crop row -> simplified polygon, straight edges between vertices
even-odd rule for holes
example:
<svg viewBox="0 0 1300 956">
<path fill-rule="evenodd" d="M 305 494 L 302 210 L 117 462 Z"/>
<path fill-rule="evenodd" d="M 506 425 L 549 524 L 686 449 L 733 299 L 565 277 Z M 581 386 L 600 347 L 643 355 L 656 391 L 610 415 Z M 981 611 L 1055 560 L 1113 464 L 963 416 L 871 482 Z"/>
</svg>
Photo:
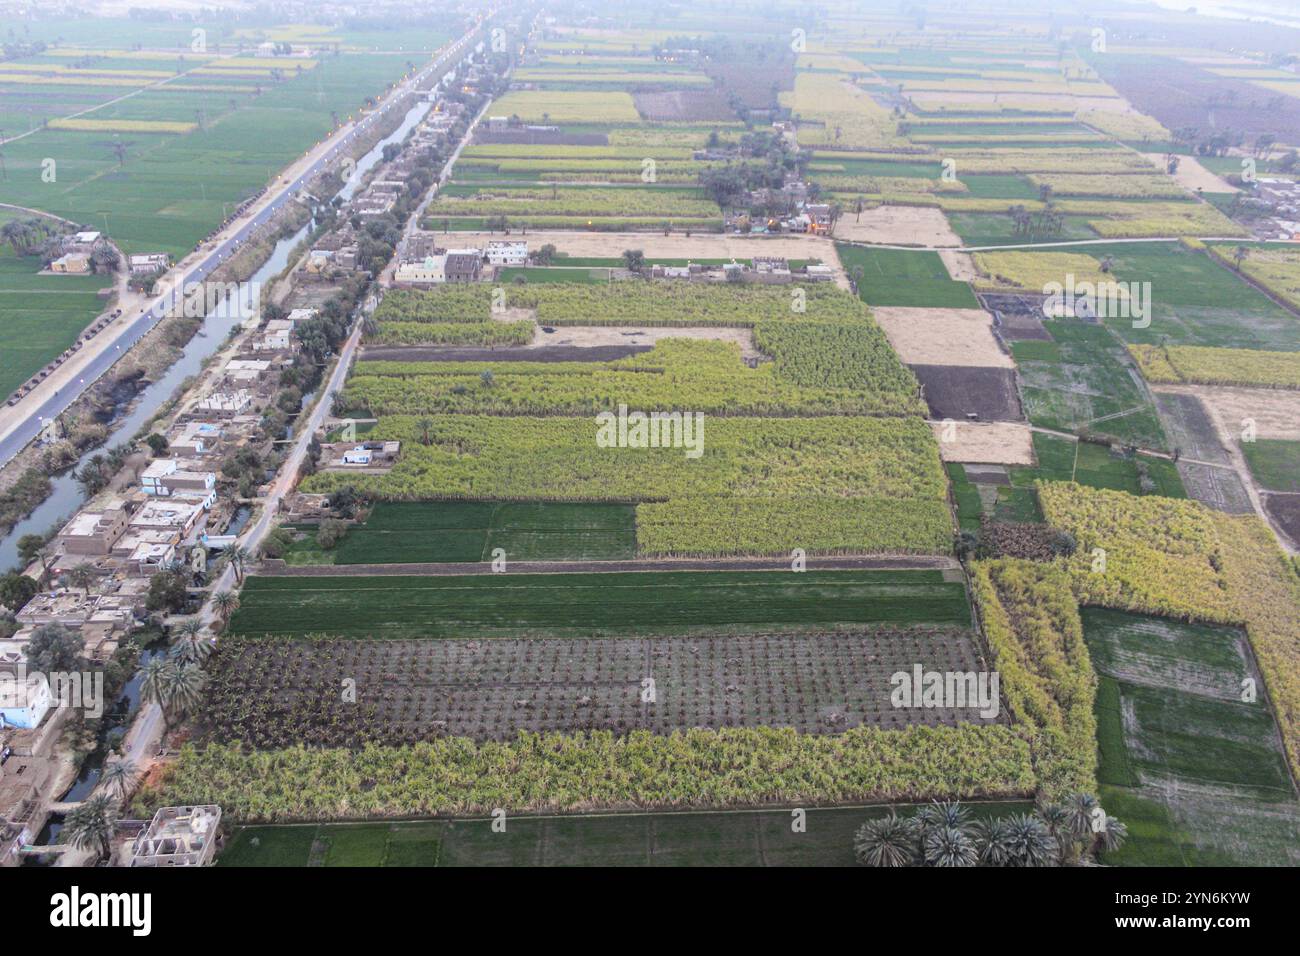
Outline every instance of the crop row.
<svg viewBox="0 0 1300 956">
<path fill-rule="evenodd" d="M 878 326 L 768 322 L 758 326 L 759 342 L 777 361 L 749 369 L 735 343 L 693 339 L 663 339 L 649 352 L 614 361 L 597 363 L 477 362 L 365 362 L 358 365 L 339 401 L 341 411 L 367 410 L 378 415 L 440 412 L 522 415 L 591 415 L 623 405 L 642 411 L 688 409 L 722 415 L 840 414 L 922 414 L 915 378 L 898 360 Z M 506 331 L 527 323 L 399 323 L 381 324 L 381 341 L 436 342 L 420 330 L 445 330 L 447 343 L 457 342 L 456 331 L 490 326 Z M 510 341 L 503 333 L 496 341 Z"/>
<path fill-rule="evenodd" d="M 1130 345 L 1129 349 L 1146 379 L 1154 383 L 1182 383 L 1294 389 L 1300 389 L 1300 353 L 1196 346 L 1178 346 Z"/>
</svg>

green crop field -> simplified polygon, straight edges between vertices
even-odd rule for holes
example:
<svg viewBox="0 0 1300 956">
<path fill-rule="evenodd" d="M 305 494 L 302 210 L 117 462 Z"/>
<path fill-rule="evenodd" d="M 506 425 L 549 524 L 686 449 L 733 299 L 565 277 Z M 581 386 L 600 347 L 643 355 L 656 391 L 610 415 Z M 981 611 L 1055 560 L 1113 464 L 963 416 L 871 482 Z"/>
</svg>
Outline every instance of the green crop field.
<svg viewBox="0 0 1300 956">
<path fill-rule="evenodd" d="M 367 96 L 377 94 L 405 73 L 407 56 L 359 53 L 325 57 L 300 75 L 288 66 L 283 81 L 242 79 L 224 89 L 224 78 L 185 76 L 183 89 L 170 89 L 172 82 L 81 117 L 95 120 L 174 119 L 196 124 L 201 113 L 204 125 L 182 135 L 123 132 L 118 134 L 42 129 L 5 145 L 8 179 L 0 183 L 0 201 L 38 208 L 107 232 L 127 253 L 164 251 L 179 259 L 223 219 L 223 213 L 254 193 L 330 131 L 333 111 L 343 119 L 356 114 Z M 42 181 L 42 161 L 55 160 L 56 181 Z M 37 104 L 41 116 L 59 116 L 62 106 Z M 40 96 L 40 83 L 21 84 L 20 95 Z M 114 149 L 115 138 L 126 147 L 120 162 Z"/>
<path fill-rule="evenodd" d="M 855 268 L 860 267 L 863 271 L 858 293 L 864 301 L 873 306 L 897 306 L 963 308 L 979 308 L 978 301 L 967 283 L 952 280 L 938 253 L 930 251 L 874 249 L 840 243 L 836 247 L 843 265 L 849 275 L 855 275 Z"/>
<path fill-rule="evenodd" d="M 248 636 L 314 633 L 362 637 L 457 637 L 477 635 L 659 633 L 701 627 L 745 629 L 829 623 L 970 623 L 964 584 L 946 581 L 941 571 L 807 571 L 796 576 L 793 572 L 642 572 L 583 575 L 574 574 L 346 577 L 249 577 L 241 596 L 241 605 L 231 622 L 231 632 Z"/>
<path fill-rule="evenodd" d="M 1274 439 L 1257 439 L 1252 442 L 1242 442 L 1241 447 L 1253 475 L 1262 487 L 1272 491 L 1285 492 L 1300 492 L 1300 442 Z"/>
<path fill-rule="evenodd" d="M 364 564 L 491 561 L 496 548 L 504 551 L 507 560 L 542 561 L 634 558 L 635 554 L 635 508 L 630 505 L 585 503 L 379 502 L 365 523 L 351 527 L 331 553 L 312 549 L 309 563 Z"/>
<path fill-rule="evenodd" d="M 1135 330 L 1130 319 L 1108 319 L 1107 324 L 1126 341 L 1134 343 L 1213 346 L 1284 351 L 1300 350 L 1300 320 L 1250 285 L 1232 269 L 1200 251 L 1189 250 L 1176 243 L 1131 243 L 1083 247 L 1087 254 L 1099 259 L 1109 256 L 1114 260 L 1110 271 L 1118 282 L 1149 282 L 1152 313 L 1149 327 Z"/>
<path fill-rule="evenodd" d="M 1131 367 L 1131 360 L 1123 345 L 1104 327 L 1077 321 L 1048 321 L 1043 324 L 1055 341 L 1056 349 L 1045 349 L 1042 341 L 1013 342 L 1012 351 L 1020 371 L 1025 409 L 1030 421 L 1037 426 L 1086 434 L 1164 451 L 1167 441 L 1154 406 Z"/>
<path fill-rule="evenodd" d="M 327 867 L 384 866 L 853 866 L 853 835 L 859 826 L 888 812 L 884 806 L 807 809 L 807 832 L 792 832 L 790 810 L 778 810 L 541 817 L 519 816 L 508 820 L 506 832 L 493 832 L 490 820 L 461 819 L 380 823 L 247 826 L 237 829 L 218 861 L 219 866 L 249 867 L 323 866 Z M 970 803 L 972 819 L 979 820 L 1026 812 L 1033 806 L 1025 802 Z"/>
<path fill-rule="evenodd" d="M 1119 852 L 1107 855 L 1106 863 L 1125 865 L 1294 865 L 1300 861 L 1300 806 L 1284 759 L 1277 726 L 1266 702 L 1242 631 L 1092 608 L 1081 611 L 1091 659 L 1100 677 L 1096 706 L 1100 760 L 1098 775 L 1103 807 L 1131 828 L 1129 841 Z M 1255 700 L 1242 700 L 1249 679 L 1259 691 Z"/>
<path fill-rule="evenodd" d="M 37 275 L 42 263 L 38 257 L 18 257 L 4 249 L 0 254 L 0 399 L 7 395 L 76 341 L 79 335 L 103 309 L 104 303 L 95 293 L 112 285 L 112 278 L 103 276 Z"/>
</svg>

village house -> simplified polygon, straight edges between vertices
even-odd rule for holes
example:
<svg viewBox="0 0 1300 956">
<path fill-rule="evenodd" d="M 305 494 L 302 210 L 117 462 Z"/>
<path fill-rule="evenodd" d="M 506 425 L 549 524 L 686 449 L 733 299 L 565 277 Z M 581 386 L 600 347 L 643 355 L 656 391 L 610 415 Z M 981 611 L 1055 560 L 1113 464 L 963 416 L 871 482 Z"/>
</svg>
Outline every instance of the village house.
<svg viewBox="0 0 1300 956">
<path fill-rule="evenodd" d="M 151 462 L 141 475 L 141 488 L 146 495 L 158 497 L 169 497 L 182 492 L 200 493 L 205 495 L 213 490 L 216 484 L 216 476 L 212 471 L 201 470 L 201 463 L 177 458 L 160 458 Z"/>
<path fill-rule="evenodd" d="M 199 421 L 190 421 L 181 427 L 180 431 L 169 438 L 167 454 L 174 457 L 195 458 L 211 453 L 221 437 L 221 427 L 215 423 Z"/>
<path fill-rule="evenodd" d="M 477 249 L 448 250 L 444 266 L 445 281 L 449 283 L 466 283 L 476 281 L 480 278 L 483 264 L 481 252 Z"/>
<path fill-rule="evenodd" d="M 87 274 L 91 272 L 89 255 L 82 253 L 67 253 L 50 262 L 49 270 L 54 273 L 65 274 Z"/>
<path fill-rule="evenodd" d="M 288 320 L 270 320 L 266 325 L 261 335 L 254 339 L 252 343 L 252 351 L 290 351 L 297 347 L 292 335 L 294 323 Z"/>
<path fill-rule="evenodd" d="M 203 500 L 192 500 L 175 497 L 167 501 L 154 498 L 147 500 L 129 520 L 129 531 L 154 530 L 179 533 L 181 541 L 189 537 L 205 513 Z"/>
<path fill-rule="evenodd" d="M 218 841 L 221 810 L 218 805 L 198 806 L 163 807 L 156 812 L 149 824 L 136 838 L 130 848 L 129 867 L 184 867 L 205 866 L 212 862 Z"/>
<path fill-rule="evenodd" d="M 440 284 L 446 281 L 445 265 L 447 257 L 443 255 L 428 255 L 423 258 L 400 262 L 394 274 L 394 279 L 398 284 L 419 285 L 427 285 Z"/>
<path fill-rule="evenodd" d="M 6 679 L 7 674 L 0 671 L 0 728 L 9 727 L 29 730 L 38 727 L 52 705 L 51 689 L 48 680 L 41 674 L 13 674 Z"/>
<path fill-rule="evenodd" d="M 164 271 L 170 267 L 170 257 L 165 253 L 150 253 L 146 254 L 133 254 L 129 256 L 128 263 L 129 272 L 132 276 L 145 275 L 159 271 Z"/>
<path fill-rule="evenodd" d="M 65 554 L 96 557 L 109 555 L 113 546 L 126 530 L 129 516 L 124 502 L 119 499 L 99 511 L 83 511 L 78 513 L 64 526 L 59 535 L 59 544 Z"/>
<path fill-rule="evenodd" d="M 491 266 L 513 266 L 526 264 L 528 259 L 528 242 L 521 240 L 493 240 L 486 243 L 485 257 Z"/>
</svg>

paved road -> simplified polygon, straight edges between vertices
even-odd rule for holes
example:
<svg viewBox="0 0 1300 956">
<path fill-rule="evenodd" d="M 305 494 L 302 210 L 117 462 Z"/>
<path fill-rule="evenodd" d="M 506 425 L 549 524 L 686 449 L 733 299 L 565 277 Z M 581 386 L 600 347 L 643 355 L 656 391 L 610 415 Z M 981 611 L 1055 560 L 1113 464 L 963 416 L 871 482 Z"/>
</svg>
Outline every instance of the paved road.
<svg viewBox="0 0 1300 956">
<path fill-rule="evenodd" d="M 389 104 L 350 126 L 342 127 L 330 141 L 331 145 L 295 179 L 286 184 L 278 183 L 278 195 L 212 251 L 181 280 L 185 286 L 201 282 L 236 251 L 251 234 L 262 226 L 314 176 L 333 160 L 344 146 L 370 126 L 399 97 L 433 75 L 438 76 L 451 59 L 459 57 L 481 28 L 477 27 L 446 50 L 432 63 L 394 88 L 387 99 Z M 26 416 L 0 442 L 0 466 L 7 462 L 38 435 L 45 421 L 57 416 L 76 400 L 82 390 L 105 372 L 163 318 L 166 311 L 164 299 L 159 301 L 117 330 L 114 348 L 106 348 L 88 364 L 80 376 L 80 387 L 66 386 L 33 407 L 24 409 L 22 403 L 14 408 Z M 111 334 L 107 328 L 103 334 Z"/>
</svg>

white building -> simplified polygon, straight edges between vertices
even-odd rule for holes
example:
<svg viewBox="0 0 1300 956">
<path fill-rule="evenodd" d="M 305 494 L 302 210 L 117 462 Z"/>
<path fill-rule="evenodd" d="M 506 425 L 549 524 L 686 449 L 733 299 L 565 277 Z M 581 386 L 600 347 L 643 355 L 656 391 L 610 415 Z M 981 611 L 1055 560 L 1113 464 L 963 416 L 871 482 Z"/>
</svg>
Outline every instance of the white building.
<svg viewBox="0 0 1300 956">
<path fill-rule="evenodd" d="M 446 255 L 430 255 L 421 260 L 413 260 L 400 263 L 396 270 L 394 278 L 396 282 L 404 284 L 419 285 L 441 284 L 446 281 L 445 267 L 446 261 Z"/>
<path fill-rule="evenodd" d="M 151 273 L 160 270 L 165 270 L 170 267 L 170 257 L 164 253 L 152 253 L 148 254 L 134 254 L 129 256 L 129 270 L 132 275 L 139 275 Z"/>
<path fill-rule="evenodd" d="M 294 323 L 288 320 L 272 320 L 267 323 L 264 333 L 252 343 L 253 351 L 282 351 L 289 350 L 293 345 L 292 334 Z"/>
<path fill-rule="evenodd" d="M 39 725 L 50 708 L 52 701 L 50 685 L 45 676 L 40 674 L 27 674 L 23 668 L 17 673 L 0 673 L 0 727 L 8 726 L 24 729 L 34 729 Z"/>
<path fill-rule="evenodd" d="M 526 241 L 505 240 L 507 241 L 489 241 L 486 246 L 485 255 L 489 264 L 495 266 L 524 265 L 528 260 L 528 245 Z"/>
<path fill-rule="evenodd" d="M 158 867 L 203 866 L 211 863 L 215 853 L 222 810 L 216 805 L 203 806 L 166 807 L 158 810 L 147 828 L 138 835 L 131 848 L 130 867 Z"/>
</svg>

